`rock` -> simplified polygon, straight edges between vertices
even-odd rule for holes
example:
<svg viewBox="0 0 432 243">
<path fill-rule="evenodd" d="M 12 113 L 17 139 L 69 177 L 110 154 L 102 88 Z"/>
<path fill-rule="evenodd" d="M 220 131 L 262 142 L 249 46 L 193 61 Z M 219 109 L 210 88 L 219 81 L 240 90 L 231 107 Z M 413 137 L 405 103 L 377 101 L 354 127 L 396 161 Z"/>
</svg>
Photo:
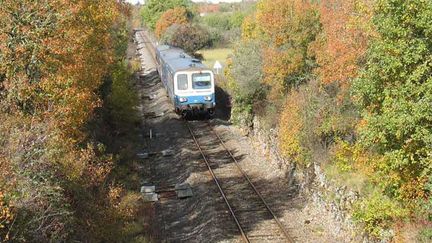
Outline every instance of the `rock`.
<svg viewBox="0 0 432 243">
<path fill-rule="evenodd" d="M 139 159 L 148 159 L 149 157 L 149 153 L 143 152 L 145 153 L 138 153 L 137 156 Z"/>
<path fill-rule="evenodd" d="M 141 189 L 141 193 L 154 193 L 155 191 L 155 186 L 142 186 Z"/>
<path fill-rule="evenodd" d="M 170 149 L 166 150 L 165 150 L 161 152 L 163 157 L 167 157 L 172 156 L 174 155 L 174 151 L 172 150 L 168 150 Z"/>
<path fill-rule="evenodd" d="M 158 201 L 158 195 L 155 193 L 143 193 L 143 195 L 142 196 L 144 201 L 147 202 L 154 202 Z"/>
<path fill-rule="evenodd" d="M 175 187 L 176 193 L 178 198 L 181 199 L 191 197 L 193 196 L 193 193 L 191 187 L 189 183 L 178 183 L 180 184 L 176 184 Z"/>
</svg>

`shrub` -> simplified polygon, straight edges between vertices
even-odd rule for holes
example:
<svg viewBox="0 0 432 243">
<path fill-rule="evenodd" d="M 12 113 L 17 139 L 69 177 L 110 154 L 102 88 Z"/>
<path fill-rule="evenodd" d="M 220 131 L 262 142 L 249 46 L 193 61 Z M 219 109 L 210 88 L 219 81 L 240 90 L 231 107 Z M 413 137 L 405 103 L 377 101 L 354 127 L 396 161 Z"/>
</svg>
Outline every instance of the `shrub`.
<svg viewBox="0 0 432 243">
<path fill-rule="evenodd" d="M 389 229 L 397 219 L 399 219 L 407 215 L 407 212 L 396 202 L 378 192 L 374 192 L 369 197 L 365 198 L 361 201 L 355 202 L 353 210 L 353 218 L 357 221 L 363 224 L 367 232 L 373 236 L 379 238 L 383 236 L 383 230 Z"/>
<path fill-rule="evenodd" d="M 136 107 L 138 103 L 138 98 L 136 93 L 131 83 L 132 76 L 124 62 L 120 62 L 114 66 L 114 69 L 112 75 L 111 91 L 109 96 L 107 98 L 107 106 L 111 120 L 115 128 L 121 130 L 126 130 L 131 128 L 135 122 L 139 120 L 136 114 L 137 114 Z"/>
<path fill-rule="evenodd" d="M 306 84 L 302 85 L 297 89 L 293 89 L 287 96 L 281 115 L 279 122 L 279 128 L 280 148 L 283 154 L 298 163 L 303 165 L 307 165 L 314 161 L 322 161 L 323 157 L 321 153 L 325 152 L 337 139 L 352 139 L 357 120 L 356 114 L 349 100 L 344 100 L 341 104 L 336 98 L 339 93 L 338 89 L 335 90 L 334 87 L 322 86 L 316 79 Z"/>
<path fill-rule="evenodd" d="M 263 59 L 259 43 L 255 41 L 248 42 L 239 43 L 229 63 L 225 74 L 228 79 L 230 92 L 233 98 L 234 106 L 232 112 L 232 119 L 234 123 L 249 126 L 251 125 L 253 114 L 253 107 L 254 103 L 260 101 L 265 95 L 265 89 L 261 82 L 263 75 L 261 68 Z"/>
</svg>

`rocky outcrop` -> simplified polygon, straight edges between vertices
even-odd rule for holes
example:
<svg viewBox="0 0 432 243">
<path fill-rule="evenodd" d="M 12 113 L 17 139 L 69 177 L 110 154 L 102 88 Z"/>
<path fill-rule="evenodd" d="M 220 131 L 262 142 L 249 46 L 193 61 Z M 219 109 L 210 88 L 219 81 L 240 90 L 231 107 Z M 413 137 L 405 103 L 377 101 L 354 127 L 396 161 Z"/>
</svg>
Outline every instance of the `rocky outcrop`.
<svg viewBox="0 0 432 243">
<path fill-rule="evenodd" d="M 268 158 L 268 161 L 273 169 L 282 170 L 290 181 L 290 186 L 295 186 L 302 195 L 310 201 L 309 207 L 313 207 L 323 213 L 331 214 L 334 222 L 329 222 L 327 230 L 331 231 L 335 235 L 345 234 L 352 237 L 347 242 L 369 242 L 371 241 L 358 226 L 355 225 L 351 216 L 351 212 L 353 205 L 360 196 L 358 192 L 349 189 L 345 186 L 339 186 L 329 180 L 319 162 L 314 162 L 306 168 L 301 168 L 281 156 L 278 149 L 278 145 L 277 130 L 267 130 L 263 128 L 259 119 L 255 117 L 253 121 L 253 128 L 248 130 L 248 135 L 255 147 Z"/>
</svg>

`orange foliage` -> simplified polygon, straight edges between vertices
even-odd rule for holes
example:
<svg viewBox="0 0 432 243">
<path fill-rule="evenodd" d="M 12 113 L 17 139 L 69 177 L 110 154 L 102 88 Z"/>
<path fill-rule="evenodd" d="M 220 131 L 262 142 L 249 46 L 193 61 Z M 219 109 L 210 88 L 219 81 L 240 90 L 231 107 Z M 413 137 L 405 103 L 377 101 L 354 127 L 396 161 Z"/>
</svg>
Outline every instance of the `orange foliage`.
<svg viewBox="0 0 432 243">
<path fill-rule="evenodd" d="M 15 41 L 13 36 L 6 35 L 7 31 L 0 32 L 0 51 L 7 62 L 0 64 L 0 73 L 6 73 L 4 85 L 10 95 L 15 95 L 14 99 L 25 105 L 30 101 L 35 109 L 33 113 L 45 114 L 48 118 L 54 116 L 55 126 L 61 128 L 65 135 L 79 140 L 83 138 L 81 128 L 88 120 L 94 108 L 100 104 L 95 90 L 101 85 L 103 77 L 108 73 L 109 64 L 113 61 L 112 40 L 110 32 L 119 15 L 120 5 L 114 1 L 87 1 L 83 0 L 71 2 L 66 0 L 54 0 L 43 6 L 40 2 L 28 1 L 21 3 L 14 1 L 5 1 L 2 5 L 3 10 L 0 14 L 4 30 L 13 29 L 15 25 L 21 27 L 14 29 L 16 36 L 28 40 L 32 45 L 21 42 Z M 40 27 L 33 22 L 21 24 L 14 21 L 7 13 L 20 12 L 21 4 L 26 4 L 29 12 L 33 11 L 44 20 L 53 25 Z M 33 73 L 28 71 L 28 65 L 38 64 Z M 11 48 L 5 45 L 9 42 L 14 44 Z M 58 18 L 51 17 L 55 13 Z"/>
<path fill-rule="evenodd" d="M 187 9 L 183 7 L 176 7 L 176 8 L 166 11 L 160 18 L 156 24 L 155 35 L 156 33 L 157 38 L 161 38 L 162 36 L 168 28 L 174 24 L 187 24 L 189 20 L 188 19 Z"/>
<path fill-rule="evenodd" d="M 369 26 L 372 13 L 371 10 L 370 1 L 344 0 L 323 0 L 319 6 L 320 18 L 323 30 L 311 48 L 320 67 L 315 70 L 320 77 L 322 82 L 326 84 L 338 82 L 345 91 L 348 89 L 351 79 L 356 78 L 359 68 L 359 64 L 361 57 L 365 54 L 371 31 Z"/>
</svg>

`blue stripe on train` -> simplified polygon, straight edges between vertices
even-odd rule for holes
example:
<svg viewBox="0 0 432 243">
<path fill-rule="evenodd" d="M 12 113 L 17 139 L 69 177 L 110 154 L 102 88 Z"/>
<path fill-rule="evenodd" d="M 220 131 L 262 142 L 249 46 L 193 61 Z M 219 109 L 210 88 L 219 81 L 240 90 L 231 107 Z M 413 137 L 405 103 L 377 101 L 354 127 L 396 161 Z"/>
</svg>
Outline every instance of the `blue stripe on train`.
<svg viewBox="0 0 432 243">
<path fill-rule="evenodd" d="M 212 104 L 212 107 L 216 106 L 215 105 L 215 95 L 214 93 L 210 95 L 191 96 L 175 96 L 175 103 L 176 107 L 181 106 L 196 104 L 204 104 L 208 105 Z M 189 100 L 186 102 L 182 102 L 182 104 L 179 100 L 179 98 L 186 98 Z M 207 96 L 211 96 L 212 98 L 212 100 L 211 101 L 207 101 L 203 98 Z"/>
</svg>

